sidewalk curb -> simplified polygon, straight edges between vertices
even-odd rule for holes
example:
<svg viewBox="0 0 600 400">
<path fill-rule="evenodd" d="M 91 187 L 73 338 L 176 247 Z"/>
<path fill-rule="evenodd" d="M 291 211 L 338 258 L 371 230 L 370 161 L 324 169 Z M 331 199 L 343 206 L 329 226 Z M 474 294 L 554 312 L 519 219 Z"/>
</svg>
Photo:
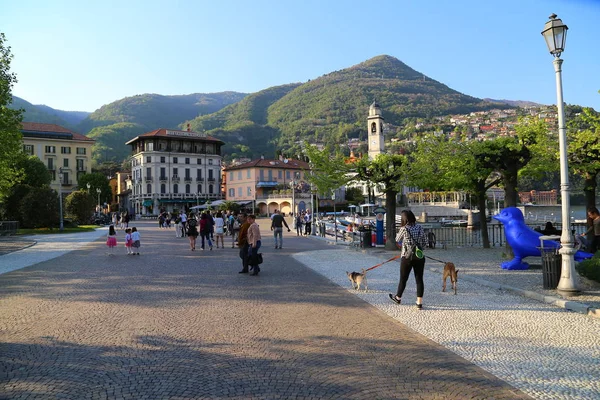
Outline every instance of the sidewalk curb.
<svg viewBox="0 0 600 400">
<path fill-rule="evenodd" d="M 496 289 L 506 290 L 537 301 L 555 306 L 586 315 L 592 318 L 600 319 L 600 310 L 583 303 L 567 300 L 554 296 L 550 296 L 527 290 L 522 289 L 507 285 L 498 283 L 491 281 L 462 274 L 460 278 L 471 282 Z M 442 274 L 440 269 L 429 267 L 430 271 Z"/>
</svg>

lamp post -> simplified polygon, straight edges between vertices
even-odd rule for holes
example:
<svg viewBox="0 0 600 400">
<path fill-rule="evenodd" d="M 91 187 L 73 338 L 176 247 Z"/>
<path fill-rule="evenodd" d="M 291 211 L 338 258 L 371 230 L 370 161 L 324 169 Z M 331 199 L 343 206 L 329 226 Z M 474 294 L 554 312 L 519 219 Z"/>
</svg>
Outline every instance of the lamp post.
<svg viewBox="0 0 600 400">
<path fill-rule="evenodd" d="M 90 193 L 90 191 L 91 185 L 89 182 L 86 184 L 88 196 Z"/>
<path fill-rule="evenodd" d="M 62 188 L 63 176 L 63 172 L 62 168 L 59 168 L 59 188 L 58 192 L 59 198 L 59 230 L 63 232 L 64 226 L 63 216 L 62 197 Z"/>
<path fill-rule="evenodd" d="M 98 197 L 98 201 L 97 211 L 99 214 L 101 209 L 100 204 L 100 198 L 101 190 L 100 188 L 96 188 L 96 190 Z"/>
<path fill-rule="evenodd" d="M 550 52 L 554 57 L 553 63 L 556 75 L 557 106 L 558 116 L 561 192 L 562 229 L 560 253 L 562 257 L 561 268 L 561 277 L 557 289 L 561 294 L 568 295 L 578 294 L 579 290 L 577 286 L 574 264 L 574 255 L 576 251 L 573 244 L 570 221 L 570 188 L 568 172 L 567 147 L 564 107 L 562 85 L 561 67 L 563 60 L 559 58 L 565 47 L 566 35 L 568 27 L 558 18 L 556 14 L 552 14 L 549 21 L 547 21 L 541 34 L 543 35 Z"/>
</svg>

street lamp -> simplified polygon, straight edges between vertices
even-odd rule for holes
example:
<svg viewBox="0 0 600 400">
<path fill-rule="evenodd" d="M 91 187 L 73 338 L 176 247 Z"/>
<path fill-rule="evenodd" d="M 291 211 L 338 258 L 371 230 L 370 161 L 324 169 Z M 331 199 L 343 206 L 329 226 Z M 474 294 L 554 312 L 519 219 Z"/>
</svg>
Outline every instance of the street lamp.
<svg viewBox="0 0 600 400">
<path fill-rule="evenodd" d="M 91 183 L 90 185 L 89 181 L 86 185 L 87 187 L 87 193 L 90 194 Z"/>
<path fill-rule="evenodd" d="M 554 56 L 553 62 L 556 75 L 557 105 L 558 117 L 560 165 L 562 226 L 561 243 L 560 253 L 562 257 L 561 270 L 561 277 L 557 289 L 561 294 L 568 295 L 578 294 L 579 290 L 575 279 L 574 256 L 576 250 L 574 249 L 570 225 L 570 188 L 568 172 L 567 147 L 564 107 L 562 85 L 561 67 L 563 60 L 559 58 L 565 47 L 566 35 L 568 27 L 558 18 L 556 14 L 552 14 L 549 21 L 547 21 L 542 32 L 550 53 Z"/>
<path fill-rule="evenodd" d="M 58 174 L 59 180 L 59 188 L 58 192 L 59 198 L 59 230 L 63 232 L 64 226 L 63 216 L 62 197 L 62 193 L 63 173 L 63 169 L 59 167 L 59 176 Z"/>
<path fill-rule="evenodd" d="M 98 206 L 97 208 L 99 214 L 101 209 L 100 204 L 100 198 L 101 190 L 100 188 L 96 188 L 96 191 L 98 195 Z"/>
</svg>

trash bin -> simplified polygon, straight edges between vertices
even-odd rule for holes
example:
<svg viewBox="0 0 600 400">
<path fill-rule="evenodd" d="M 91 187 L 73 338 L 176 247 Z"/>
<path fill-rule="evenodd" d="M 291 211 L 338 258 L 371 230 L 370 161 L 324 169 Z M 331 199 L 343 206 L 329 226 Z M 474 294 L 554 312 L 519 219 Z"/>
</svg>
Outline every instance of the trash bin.
<svg viewBox="0 0 600 400">
<path fill-rule="evenodd" d="M 359 232 L 361 233 L 362 237 L 362 247 L 365 248 L 371 248 L 372 246 L 372 231 L 370 227 L 368 226 L 363 226 L 359 228 Z"/>
<path fill-rule="evenodd" d="M 542 261 L 543 287 L 545 289 L 556 289 L 560 280 L 561 270 L 561 256 L 559 253 L 559 248 L 545 247 L 539 247 L 541 253 Z"/>
</svg>

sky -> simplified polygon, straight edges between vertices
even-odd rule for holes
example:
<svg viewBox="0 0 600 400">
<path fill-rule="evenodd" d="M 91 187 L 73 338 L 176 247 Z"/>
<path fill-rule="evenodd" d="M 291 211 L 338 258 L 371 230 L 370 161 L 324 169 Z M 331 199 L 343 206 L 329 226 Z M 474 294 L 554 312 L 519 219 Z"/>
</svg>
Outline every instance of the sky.
<svg viewBox="0 0 600 400">
<path fill-rule="evenodd" d="M 550 14 L 556 13 L 569 28 L 563 60 L 564 102 L 600 109 L 600 0 L 381 0 L 377 1 L 333 0 L 164 0 L 90 1 L 0 0 L 0 28 L 14 57 L 10 67 L 18 79 L 12 93 L 30 102 L 68 111 L 93 111 L 108 103 L 136 94 L 153 93 L 168 95 L 230 91 L 253 93 L 276 85 L 308 81 L 333 71 L 350 67 L 378 55 L 386 54 L 397 58 L 414 69 L 462 93 L 481 98 L 525 100 L 546 104 L 556 104 L 556 84 L 553 60 L 540 33 Z"/>
</svg>

